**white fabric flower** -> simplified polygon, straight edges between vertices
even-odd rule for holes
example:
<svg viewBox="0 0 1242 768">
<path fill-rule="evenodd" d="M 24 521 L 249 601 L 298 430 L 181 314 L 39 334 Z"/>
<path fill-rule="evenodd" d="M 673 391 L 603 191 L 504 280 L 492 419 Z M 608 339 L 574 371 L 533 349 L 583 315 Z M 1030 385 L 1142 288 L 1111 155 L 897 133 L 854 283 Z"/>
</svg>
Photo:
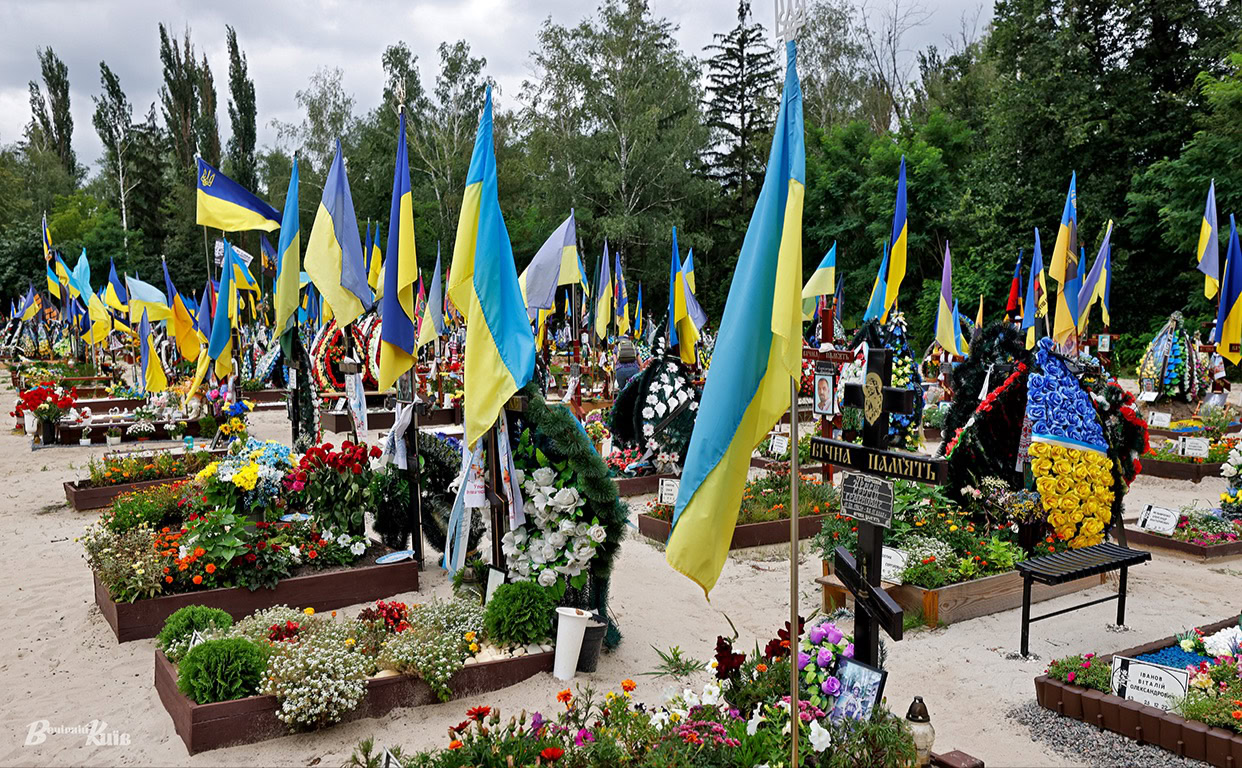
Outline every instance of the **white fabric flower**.
<svg viewBox="0 0 1242 768">
<path fill-rule="evenodd" d="M 645 419 L 650 419 L 654 418 L 655 414 L 653 408 L 649 407 L 644 407 L 642 411 L 642 417 Z"/>
<path fill-rule="evenodd" d="M 540 467 L 532 473 L 535 483 L 541 486 L 550 486 L 556 481 L 556 471 L 549 467 Z"/>
<path fill-rule="evenodd" d="M 598 543 L 602 543 L 606 538 L 606 531 L 601 525 L 593 525 L 589 530 L 588 534 L 592 540 Z"/>
<path fill-rule="evenodd" d="M 342 533 L 336 539 L 337 544 L 342 547 L 346 547 L 350 545 L 351 538 L 348 534 Z"/>
<path fill-rule="evenodd" d="M 540 585 L 546 588 L 554 585 L 558 579 L 557 574 L 554 570 L 548 569 L 543 569 L 540 573 L 537 580 Z"/>
<path fill-rule="evenodd" d="M 756 703 L 752 716 L 748 721 L 746 731 L 749 736 L 754 736 L 756 733 L 760 724 L 766 720 L 761 713 L 761 704 Z"/>
<path fill-rule="evenodd" d="M 581 500 L 577 490 L 571 487 L 566 487 L 558 490 L 552 500 L 552 503 L 564 510 L 571 510 L 577 507 Z"/>
<path fill-rule="evenodd" d="M 812 747 L 816 752 L 822 752 L 832 744 L 831 732 L 821 726 L 818 721 L 812 720 L 810 724 L 809 736 Z"/>
<path fill-rule="evenodd" d="M 558 550 L 563 550 L 567 541 L 566 535 L 559 531 L 552 534 L 548 537 L 548 541 L 551 546 Z"/>
</svg>

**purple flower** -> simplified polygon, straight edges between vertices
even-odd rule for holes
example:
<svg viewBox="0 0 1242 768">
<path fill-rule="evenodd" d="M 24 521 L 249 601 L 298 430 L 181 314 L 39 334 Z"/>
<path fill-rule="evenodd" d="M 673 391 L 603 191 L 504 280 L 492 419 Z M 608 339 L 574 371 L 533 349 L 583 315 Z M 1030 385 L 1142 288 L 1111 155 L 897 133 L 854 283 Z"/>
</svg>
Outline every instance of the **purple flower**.
<svg viewBox="0 0 1242 768">
<path fill-rule="evenodd" d="M 591 733 L 586 729 L 579 729 L 575 737 L 575 745 L 580 747 L 584 745 L 585 743 L 594 742 L 595 740 Z"/>
<path fill-rule="evenodd" d="M 829 676 L 821 685 L 821 690 L 825 695 L 834 696 L 840 692 L 841 688 L 841 684 L 838 678 L 834 676 Z"/>
<path fill-rule="evenodd" d="M 819 649 L 816 661 L 817 665 L 821 668 L 827 668 L 832 664 L 834 657 L 831 651 L 826 647 Z"/>
<path fill-rule="evenodd" d="M 544 723 L 544 718 L 540 712 L 535 712 L 532 716 L 531 721 L 530 732 L 533 734 L 538 734 Z"/>
<path fill-rule="evenodd" d="M 819 645 L 827 635 L 827 631 L 822 623 L 814 626 L 810 629 L 808 634 L 811 643 L 815 645 Z"/>
<path fill-rule="evenodd" d="M 807 653 L 799 651 L 798 656 L 798 666 L 799 670 L 803 670 L 811 661 L 811 657 Z"/>
<path fill-rule="evenodd" d="M 854 658 L 854 643 L 849 643 L 845 648 L 842 653 L 843 656 L 847 658 Z"/>
<path fill-rule="evenodd" d="M 826 627 L 826 632 L 825 637 L 828 642 L 835 645 L 841 641 L 844 635 L 833 624 L 829 623 L 830 624 L 820 625 Z"/>
</svg>

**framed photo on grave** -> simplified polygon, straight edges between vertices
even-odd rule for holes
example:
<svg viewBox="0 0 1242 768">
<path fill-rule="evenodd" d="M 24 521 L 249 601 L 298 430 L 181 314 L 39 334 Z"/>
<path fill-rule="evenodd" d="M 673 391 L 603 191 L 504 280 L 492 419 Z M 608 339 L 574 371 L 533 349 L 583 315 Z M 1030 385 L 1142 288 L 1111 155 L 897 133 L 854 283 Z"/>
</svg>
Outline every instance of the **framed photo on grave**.
<svg viewBox="0 0 1242 768">
<path fill-rule="evenodd" d="M 846 719 L 859 720 L 869 717 L 875 706 L 882 698 L 888 672 L 852 658 L 841 657 L 838 662 L 837 677 L 842 685 L 830 716 L 834 723 L 839 723 Z"/>
<path fill-rule="evenodd" d="M 822 373 L 817 371 L 814 376 L 813 399 L 813 413 L 818 416 L 830 416 L 835 415 L 835 404 L 836 400 L 835 379 L 831 373 Z"/>
</svg>

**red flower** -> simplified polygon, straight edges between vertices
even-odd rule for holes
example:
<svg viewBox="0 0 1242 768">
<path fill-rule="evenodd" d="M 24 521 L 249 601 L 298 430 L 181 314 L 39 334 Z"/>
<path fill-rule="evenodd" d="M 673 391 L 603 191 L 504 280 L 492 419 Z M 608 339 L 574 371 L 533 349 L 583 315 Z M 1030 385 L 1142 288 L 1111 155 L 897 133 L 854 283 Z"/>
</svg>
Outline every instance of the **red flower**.
<svg viewBox="0 0 1242 768">
<path fill-rule="evenodd" d="M 473 721 L 480 722 L 491 713 L 491 708 L 485 705 L 481 705 L 470 708 L 467 712 L 467 716 Z"/>
<path fill-rule="evenodd" d="M 379 458 L 382 454 L 381 449 L 377 446 L 372 446 L 370 450 L 370 456 L 373 458 Z"/>
<path fill-rule="evenodd" d="M 560 759 L 564 754 L 564 750 L 557 747 L 547 747 L 540 752 L 540 757 L 545 760 L 554 762 Z"/>
</svg>

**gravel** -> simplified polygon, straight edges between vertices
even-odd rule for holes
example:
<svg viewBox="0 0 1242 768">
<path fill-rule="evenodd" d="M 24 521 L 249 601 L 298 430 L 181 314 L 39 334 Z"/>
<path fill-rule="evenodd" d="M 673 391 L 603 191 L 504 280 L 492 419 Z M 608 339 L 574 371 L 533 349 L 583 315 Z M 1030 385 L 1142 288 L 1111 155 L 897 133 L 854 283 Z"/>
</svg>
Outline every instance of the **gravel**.
<svg viewBox="0 0 1242 768">
<path fill-rule="evenodd" d="M 1054 751 L 1082 764 L 1104 768 L 1119 766 L 1138 768 L 1160 768 L 1205 767 L 1207 763 L 1178 757 L 1172 753 L 1157 747 L 1144 745 L 1115 733 L 1069 718 L 1063 717 L 1032 702 L 1008 711 L 1007 717 L 1028 728 L 1033 741 L 1041 741 Z"/>
</svg>

